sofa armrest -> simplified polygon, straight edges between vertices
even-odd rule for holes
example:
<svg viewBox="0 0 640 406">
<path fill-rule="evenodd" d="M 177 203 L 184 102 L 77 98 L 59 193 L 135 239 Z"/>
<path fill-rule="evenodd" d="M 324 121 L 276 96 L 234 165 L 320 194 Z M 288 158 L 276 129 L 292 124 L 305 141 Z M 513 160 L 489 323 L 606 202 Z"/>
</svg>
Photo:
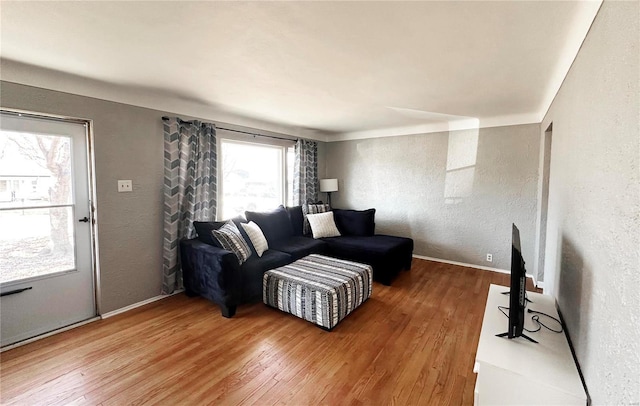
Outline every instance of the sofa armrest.
<svg viewBox="0 0 640 406">
<path fill-rule="evenodd" d="M 183 273 L 183 279 L 185 290 L 188 295 L 200 295 L 220 305 L 223 309 L 223 315 L 226 309 L 234 308 L 239 303 L 240 295 L 240 267 L 236 256 L 231 252 L 205 243 L 196 239 L 181 240 L 180 244 L 181 262 Z"/>
</svg>

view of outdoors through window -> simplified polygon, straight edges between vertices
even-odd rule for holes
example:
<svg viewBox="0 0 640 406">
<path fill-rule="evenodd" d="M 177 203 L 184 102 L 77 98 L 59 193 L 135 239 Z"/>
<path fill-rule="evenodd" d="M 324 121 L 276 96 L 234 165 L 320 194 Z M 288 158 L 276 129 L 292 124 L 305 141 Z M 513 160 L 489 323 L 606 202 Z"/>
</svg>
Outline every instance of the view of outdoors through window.
<svg viewBox="0 0 640 406">
<path fill-rule="evenodd" d="M 228 219 L 240 215 L 244 215 L 244 211 L 267 211 L 274 210 L 278 205 L 288 203 L 284 197 L 284 187 L 292 188 L 293 149 L 277 146 L 221 140 L 221 148 L 222 192 L 223 190 L 221 219 Z M 285 170 L 291 173 L 285 182 Z M 283 164 L 286 156 L 287 163 L 286 168 Z"/>
<path fill-rule="evenodd" d="M 0 283 L 62 271 L 75 269 L 75 260 L 73 243 L 72 200 L 71 138 L 66 137 L 29 134 L 3 131 L 0 134 Z"/>
</svg>

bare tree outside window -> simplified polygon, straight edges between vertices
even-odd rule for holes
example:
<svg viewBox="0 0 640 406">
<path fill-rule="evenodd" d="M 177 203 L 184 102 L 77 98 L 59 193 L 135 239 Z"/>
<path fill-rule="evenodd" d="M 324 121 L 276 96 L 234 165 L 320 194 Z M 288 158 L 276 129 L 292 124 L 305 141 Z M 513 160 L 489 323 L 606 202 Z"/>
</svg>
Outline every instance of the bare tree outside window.
<svg viewBox="0 0 640 406">
<path fill-rule="evenodd" d="M 7 187 L 0 194 L 0 206 L 10 210 L 3 210 L 0 218 L 4 231 L 0 231 L 0 240 L 3 246 L 0 261 L 0 282 L 64 270 L 73 269 L 75 265 L 72 238 L 71 206 L 65 207 L 48 207 L 71 205 L 72 180 L 71 141 L 69 137 L 7 132 L 0 133 L 0 181 L 4 181 Z"/>
</svg>

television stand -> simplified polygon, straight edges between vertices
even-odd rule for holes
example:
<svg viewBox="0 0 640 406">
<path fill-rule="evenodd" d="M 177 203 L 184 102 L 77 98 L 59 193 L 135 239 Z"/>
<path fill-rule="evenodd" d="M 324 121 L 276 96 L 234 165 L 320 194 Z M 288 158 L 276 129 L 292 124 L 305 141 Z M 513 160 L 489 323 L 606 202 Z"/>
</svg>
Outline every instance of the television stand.
<svg viewBox="0 0 640 406">
<path fill-rule="evenodd" d="M 521 334 L 520 337 L 522 337 L 532 342 L 537 344 L 539 342 L 531 338 L 524 334 Z M 505 332 L 505 333 L 496 334 L 496 337 L 508 337 L 509 332 Z"/>
<path fill-rule="evenodd" d="M 586 405 L 587 397 L 564 332 L 559 334 L 544 329 L 529 335 L 537 340 L 538 345 L 526 340 L 504 339 L 496 336 L 508 327 L 508 318 L 499 310 L 497 306 L 509 306 L 509 297 L 500 294 L 509 288 L 491 284 L 489 291 L 476 354 L 474 370 L 477 374 L 474 396 L 474 405 Z M 528 292 L 533 302 L 529 308 L 558 318 L 555 300 L 552 296 L 532 292 Z M 534 329 L 530 314 L 526 312 L 525 327 L 530 330 Z"/>
</svg>

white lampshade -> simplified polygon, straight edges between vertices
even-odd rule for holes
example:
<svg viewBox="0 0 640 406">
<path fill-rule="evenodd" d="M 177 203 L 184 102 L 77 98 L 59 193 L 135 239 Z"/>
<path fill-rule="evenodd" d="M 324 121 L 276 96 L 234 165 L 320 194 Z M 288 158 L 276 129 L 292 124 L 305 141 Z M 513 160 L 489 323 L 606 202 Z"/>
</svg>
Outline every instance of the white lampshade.
<svg viewBox="0 0 640 406">
<path fill-rule="evenodd" d="M 320 192 L 334 192 L 338 191 L 338 180 L 336 179 L 321 179 L 320 182 Z"/>
</svg>

